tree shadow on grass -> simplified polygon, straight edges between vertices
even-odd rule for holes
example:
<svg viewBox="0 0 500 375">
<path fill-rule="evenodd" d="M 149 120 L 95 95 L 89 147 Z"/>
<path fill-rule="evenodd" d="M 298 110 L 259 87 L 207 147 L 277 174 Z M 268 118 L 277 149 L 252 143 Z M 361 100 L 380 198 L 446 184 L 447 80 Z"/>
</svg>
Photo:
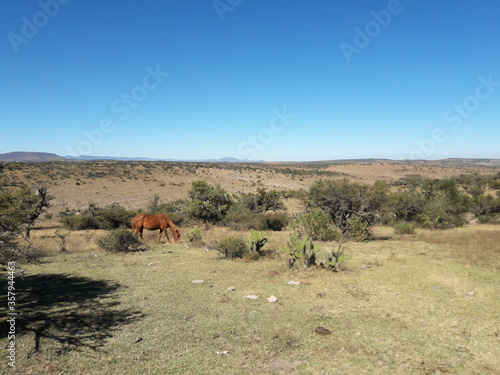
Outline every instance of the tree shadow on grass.
<svg viewBox="0 0 500 375">
<path fill-rule="evenodd" d="M 40 352 L 45 348 L 55 349 L 56 355 L 73 350 L 79 351 L 85 348 L 89 348 L 95 351 L 100 350 L 119 327 L 133 323 L 145 317 L 142 312 L 132 309 L 119 309 L 120 303 L 114 295 L 122 286 L 117 283 L 105 280 L 98 280 L 65 274 L 48 274 L 46 275 L 32 275 L 16 279 L 16 310 L 19 314 L 16 318 L 16 337 L 32 333 L 34 337 L 32 353 Z M 1 332 L 8 332 L 9 325 L 7 321 L 0 323 Z M 0 298 L 0 304 L 7 306 L 6 294 Z"/>
</svg>

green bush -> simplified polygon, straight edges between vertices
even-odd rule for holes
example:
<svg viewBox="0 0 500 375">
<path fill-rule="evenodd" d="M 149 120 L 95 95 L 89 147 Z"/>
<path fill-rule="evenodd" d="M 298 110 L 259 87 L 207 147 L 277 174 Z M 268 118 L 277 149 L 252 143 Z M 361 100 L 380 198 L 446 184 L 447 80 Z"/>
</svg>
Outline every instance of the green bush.
<svg viewBox="0 0 500 375">
<path fill-rule="evenodd" d="M 116 204 L 112 204 L 105 208 L 101 209 L 96 205 L 91 203 L 86 210 L 77 215 L 67 215 L 62 217 L 60 221 L 67 229 L 74 230 L 105 229 L 107 230 L 116 229 L 122 226 L 130 226 L 130 221 L 135 214 Z"/>
<path fill-rule="evenodd" d="M 251 229 L 260 230 L 264 229 L 262 219 L 261 220 L 262 215 L 251 212 L 239 204 L 234 204 L 228 211 L 223 220 L 223 224 L 234 230 L 246 231 Z"/>
<path fill-rule="evenodd" d="M 97 241 L 98 246 L 102 249 L 111 252 L 123 252 L 144 251 L 149 248 L 136 238 L 131 231 L 125 228 L 120 228 L 114 230 L 105 236 L 101 238 Z"/>
<path fill-rule="evenodd" d="M 194 181 L 188 193 L 190 200 L 188 208 L 188 212 L 192 218 L 202 220 L 208 223 L 216 223 L 221 222 L 232 205 L 233 201 L 227 192 L 219 185 L 213 186 L 204 181 Z"/>
<path fill-rule="evenodd" d="M 98 221 L 95 217 L 86 215 L 74 215 L 68 216 L 63 217 L 60 221 L 67 229 L 72 230 L 81 230 L 100 229 L 100 225 Z"/>
<path fill-rule="evenodd" d="M 370 226 L 367 220 L 363 218 L 357 216 L 353 216 L 348 219 L 348 236 L 351 240 L 356 241 L 365 241 L 369 239 L 371 235 Z"/>
<path fill-rule="evenodd" d="M 242 195 L 241 199 L 242 205 L 250 211 L 256 213 L 265 213 L 269 211 L 274 210 L 274 211 L 284 209 L 284 205 L 281 201 L 279 192 L 275 190 L 267 191 L 263 188 L 259 188 L 255 194 L 246 194 Z"/>
<path fill-rule="evenodd" d="M 247 254 L 249 250 L 244 240 L 236 237 L 231 236 L 225 238 L 221 240 L 216 249 L 223 254 L 227 258 L 241 258 Z"/>
<path fill-rule="evenodd" d="M 395 229 L 395 233 L 398 234 L 415 234 L 415 225 L 411 223 L 403 222 L 398 223 L 394 224 L 393 228 Z"/>
<path fill-rule="evenodd" d="M 294 218 L 292 222 L 292 227 L 299 235 L 303 237 L 305 236 L 310 237 L 315 240 L 326 241 L 331 241 L 335 239 L 339 236 L 338 230 L 334 226 L 329 214 L 324 210 L 317 208 L 312 208 L 307 211 Z"/>
<path fill-rule="evenodd" d="M 327 212 L 335 225 L 339 229 L 343 235 L 355 238 L 364 234 L 362 233 L 351 234 L 349 230 L 358 230 L 362 232 L 366 232 L 366 228 L 360 228 L 372 226 L 386 204 L 389 189 L 386 183 L 378 182 L 370 186 L 348 181 L 347 179 L 339 180 L 317 181 L 312 185 L 304 199 L 306 204 L 310 207 L 319 208 Z M 359 218 L 352 222 L 354 217 Z"/>
<path fill-rule="evenodd" d="M 260 215 L 262 231 L 263 230 L 280 231 L 288 225 L 289 219 L 288 215 L 281 213 L 274 213 L 272 214 Z"/>
</svg>

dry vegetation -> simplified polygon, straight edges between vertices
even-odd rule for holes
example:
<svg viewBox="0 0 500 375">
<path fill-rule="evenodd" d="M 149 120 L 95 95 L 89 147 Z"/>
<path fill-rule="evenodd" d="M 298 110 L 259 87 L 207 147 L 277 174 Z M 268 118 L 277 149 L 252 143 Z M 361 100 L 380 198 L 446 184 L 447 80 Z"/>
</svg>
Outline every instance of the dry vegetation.
<svg viewBox="0 0 500 375">
<path fill-rule="evenodd" d="M 144 208 L 157 192 L 164 202 L 186 197 L 192 182 L 196 180 L 219 183 L 231 193 L 255 191 L 260 185 L 281 190 L 307 188 L 317 179 L 336 179 L 347 176 L 357 181 L 398 180 L 413 175 L 444 177 L 466 173 L 488 174 L 499 172 L 488 167 L 400 165 L 289 165 L 245 165 L 138 162 L 14 164 L 3 171 L 7 177 L 35 188 L 44 184 L 54 198 L 49 217 L 38 221 L 30 240 L 47 254 L 42 263 L 21 265 L 26 271 L 17 277 L 18 309 L 23 313 L 18 317 L 17 366 L 11 374 L 265 374 L 300 373 L 305 374 L 500 374 L 500 330 L 498 314 L 500 310 L 500 231 L 498 226 L 483 224 L 445 230 L 418 229 L 415 234 L 397 235 L 391 227 L 376 226 L 372 241 L 344 244 L 348 259 L 343 272 L 336 273 L 322 269 L 290 270 L 281 248 L 286 242 L 291 230 L 272 233 L 266 247 L 275 253 L 256 261 L 223 259 L 219 252 L 190 244 L 185 236 L 178 244 L 156 244 L 156 233 L 145 232 L 145 241 L 152 251 L 123 254 L 106 253 L 98 249 L 95 241 L 107 233 L 103 230 L 69 231 L 61 227 L 56 214 L 65 209 L 83 209 L 92 201 L 101 205 L 116 202 L 129 209 Z M 230 235 L 246 239 L 249 233 L 216 226 L 201 227 L 203 241 L 219 240 Z M 300 212 L 303 208 L 297 199 L 286 199 L 289 212 Z M 323 251 L 320 257 L 339 245 L 335 242 L 317 242 Z M 328 328 L 332 334 L 319 336 L 314 330 L 320 326 Z M 272 295 L 278 297 L 278 303 L 268 303 L 266 299 Z M 66 234 L 65 251 L 61 252 L 61 237 Z M 242 295 L 258 295 L 258 300 L 246 300 Z M 301 285 L 287 285 L 290 280 L 300 281 Z M 181 227 L 184 234 L 194 228 Z M 205 280 L 198 285 L 192 280 Z"/>
</svg>

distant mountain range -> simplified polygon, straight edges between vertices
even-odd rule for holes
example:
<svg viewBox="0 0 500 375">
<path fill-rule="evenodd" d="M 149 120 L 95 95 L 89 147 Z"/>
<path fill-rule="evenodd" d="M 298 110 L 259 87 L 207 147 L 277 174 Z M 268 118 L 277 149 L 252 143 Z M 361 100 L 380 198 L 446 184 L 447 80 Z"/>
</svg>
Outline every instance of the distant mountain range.
<svg viewBox="0 0 500 375">
<path fill-rule="evenodd" d="M 8 153 L 0 154 L 0 161 L 7 162 L 37 162 L 60 161 L 89 161 L 104 160 L 127 161 L 165 161 L 188 162 L 240 163 L 263 163 L 266 161 L 260 160 L 256 161 L 227 157 L 219 159 L 196 159 L 192 160 L 182 159 L 168 159 L 135 157 L 125 157 L 95 156 L 81 155 L 76 157 L 72 156 L 61 156 L 52 153 L 38 152 L 10 152 Z M 282 162 L 288 164 L 304 163 L 309 164 L 313 163 L 330 164 L 371 164 L 375 163 L 386 164 L 411 164 L 444 165 L 467 166 L 476 166 L 478 165 L 500 167 L 500 159 L 478 158 L 450 158 L 438 160 L 396 160 L 386 159 L 369 158 L 365 159 L 351 159 L 329 160 L 309 162 Z"/>
<path fill-rule="evenodd" d="M 248 162 L 265 162 L 263 161 L 253 161 L 246 159 L 240 159 L 229 157 L 218 159 L 199 159 L 195 160 L 175 159 L 146 158 L 142 157 L 122 157 L 100 156 L 80 155 L 75 157 L 67 155 L 63 157 L 53 153 L 37 152 L 10 152 L 8 153 L 0 154 L 0 161 L 9 162 L 36 162 L 59 161 L 88 161 L 105 160 L 128 161 L 162 161 L 209 162 L 247 163 Z"/>
<path fill-rule="evenodd" d="M 0 161 L 11 162 L 17 161 L 26 162 L 37 162 L 58 161 L 63 161 L 68 160 L 63 157 L 56 154 L 51 153 L 39 152 L 10 152 L 8 153 L 0 154 Z"/>
</svg>

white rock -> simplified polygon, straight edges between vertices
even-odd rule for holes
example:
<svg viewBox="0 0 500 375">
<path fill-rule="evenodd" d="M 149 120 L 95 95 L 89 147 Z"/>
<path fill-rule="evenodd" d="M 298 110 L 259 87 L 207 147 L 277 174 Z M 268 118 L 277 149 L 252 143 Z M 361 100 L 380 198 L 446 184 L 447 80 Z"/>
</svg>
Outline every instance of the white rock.
<svg viewBox="0 0 500 375">
<path fill-rule="evenodd" d="M 300 285 L 300 282 L 296 281 L 290 281 L 289 280 L 288 285 Z"/>
<path fill-rule="evenodd" d="M 236 287 L 232 286 L 228 288 L 227 291 L 230 292 L 237 290 L 236 289 Z"/>
<path fill-rule="evenodd" d="M 268 302 L 271 303 L 276 303 L 278 300 L 276 296 L 273 295 L 268 298 L 267 299 Z"/>
<path fill-rule="evenodd" d="M 246 298 L 252 300 L 257 300 L 258 298 L 258 296 L 254 295 L 244 295 L 243 298 Z"/>
<path fill-rule="evenodd" d="M 192 280 L 192 283 L 199 284 L 204 283 L 204 280 Z"/>
<path fill-rule="evenodd" d="M 218 355 L 225 356 L 230 352 L 226 350 L 222 351 L 217 351 L 216 354 Z"/>
</svg>

